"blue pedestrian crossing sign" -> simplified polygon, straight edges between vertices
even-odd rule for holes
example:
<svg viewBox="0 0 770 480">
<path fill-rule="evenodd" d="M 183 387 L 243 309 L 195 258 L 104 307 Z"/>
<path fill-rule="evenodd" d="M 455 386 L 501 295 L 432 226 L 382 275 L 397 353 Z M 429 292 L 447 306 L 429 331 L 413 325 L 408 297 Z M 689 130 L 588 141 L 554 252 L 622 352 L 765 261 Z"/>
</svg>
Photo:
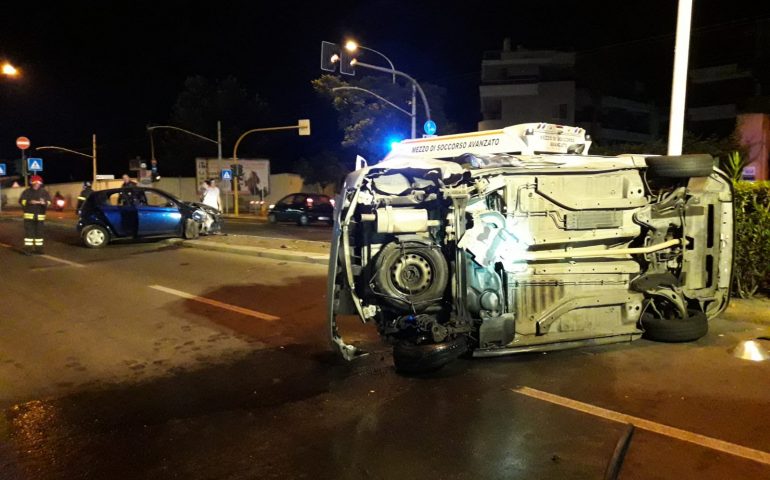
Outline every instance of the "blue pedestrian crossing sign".
<svg viewBox="0 0 770 480">
<path fill-rule="evenodd" d="M 6 164 L 4 163 L 0 163 L 0 176 L 4 176 L 7 175 Z"/>
<path fill-rule="evenodd" d="M 221 179 L 224 180 L 232 180 L 233 177 L 231 169 L 222 169 L 221 172 Z"/>
<path fill-rule="evenodd" d="M 27 167 L 28 171 L 38 172 L 43 170 L 43 158 L 38 158 L 31 157 L 27 159 Z"/>
</svg>

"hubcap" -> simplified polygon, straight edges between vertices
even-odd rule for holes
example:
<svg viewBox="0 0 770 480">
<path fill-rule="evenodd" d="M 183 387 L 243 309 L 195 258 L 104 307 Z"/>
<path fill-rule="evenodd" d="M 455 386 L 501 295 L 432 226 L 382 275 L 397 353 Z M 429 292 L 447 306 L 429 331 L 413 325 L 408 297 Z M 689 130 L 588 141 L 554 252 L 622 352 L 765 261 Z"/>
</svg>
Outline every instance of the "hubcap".
<svg viewBox="0 0 770 480">
<path fill-rule="evenodd" d="M 87 239 L 90 244 L 95 245 L 99 245 L 103 243 L 105 239 L 105 235 L 102 231 L 97 229 L 92 229 L 87 234 Z"/>
<path fill-rule="evenodd" d="M 422 256 L 412 253 L 408 253 L 403 255 L 396 261 L 391 269 L 391 278 L 395 287 L 402 292 L 406 294 L 417 294 L 427 289 L 431 284 L 433 277 L 433 270 L 430 263 Z"/>
</svg>

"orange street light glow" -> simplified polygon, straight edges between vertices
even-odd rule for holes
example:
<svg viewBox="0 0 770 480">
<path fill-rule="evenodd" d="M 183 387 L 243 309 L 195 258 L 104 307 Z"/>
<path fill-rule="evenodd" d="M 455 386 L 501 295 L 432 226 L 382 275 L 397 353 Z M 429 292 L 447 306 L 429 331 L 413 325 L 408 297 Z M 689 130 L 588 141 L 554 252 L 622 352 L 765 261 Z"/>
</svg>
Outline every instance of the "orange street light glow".
<svg viewBox="0 0 770 480">
<path fill-rule="evenodd" d="M 4 63 L 2 66 L 2 74 L 8 76 L 16 76 L 18 73 L 18 71 L 14 66 L 9 63 Z"/>
<path fill-rule="evenodd" d="M 356 42 L 352 40 L 348 40 L 345 45 L 346 50 L 353 52 L 357 50 L 358 46 L 357 42 Z"/>
</svg>

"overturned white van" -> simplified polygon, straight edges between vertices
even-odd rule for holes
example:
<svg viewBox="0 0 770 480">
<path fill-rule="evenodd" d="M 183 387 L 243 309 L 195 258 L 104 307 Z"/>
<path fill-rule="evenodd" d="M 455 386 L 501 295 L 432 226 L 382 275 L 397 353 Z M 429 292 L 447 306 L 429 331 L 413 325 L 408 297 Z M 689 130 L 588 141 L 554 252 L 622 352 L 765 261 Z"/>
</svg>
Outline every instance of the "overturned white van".
<svg viewBox="0 0 770 480">
<path fill-rule="evenodd" d="M 581 128 L 542 124 L 525 124 L 498 130 L 403 141 L 381 162 L 349 174 L 336 206 L 334 236 L 330 258 L 328 294 L 329 335 L 336 349 L 349 360 L 361 352 L 341 338 L 335 317 L 351 314 L 375 325 L 383 339 L 392 344 L 396 369 L 410 373 L 438 368 L 467 351 L 478 357 L 629 341 L 642 337 L 668 342 L 691 341 L 707 334 L 708 321 L 728 305 L 733 255 L 733 211 L 731 182 L 716 168 L 710 155 L 654 156 L 589 156 L 590 141 Z"/>
</svg>

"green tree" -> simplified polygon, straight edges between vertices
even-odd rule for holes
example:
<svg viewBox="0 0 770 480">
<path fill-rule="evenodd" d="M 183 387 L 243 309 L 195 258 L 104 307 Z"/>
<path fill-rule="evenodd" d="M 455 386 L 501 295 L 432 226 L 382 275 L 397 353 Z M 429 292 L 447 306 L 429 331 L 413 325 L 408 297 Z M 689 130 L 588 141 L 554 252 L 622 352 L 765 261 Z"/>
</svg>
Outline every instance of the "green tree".
<svg viewBox="0 0 770 480">
<path fill-rule="evenodd" d="M 336 155 L 328 150 L 325 150 L 317 154 L 305 158 L 301 158 L 294 163 L 294 172 L 302 176 L 306 184 L 311 184 L 318 183 L 323 189 L 328 185 L 334 185 L 338 187 L 345 176 L 349 171 Z"/>
<path fill-rule="evenodd" d="M 264 124 L 268 117 L 268 107 L 259 95 L 242 86 L 237 78 L 231 76 L 213 81 L 199 75 L 188 77 L 185 82 L 183 90 L 178 95 L 169 119 L 170 124 L 202 135 L 214 139 L 217 135 L 217 121 L 222 121 L 223 157 L 227 158 L 231 156 L 233 145 L 238 136 L 246 130 Z M 157 147 L 156 152 L 162 170 L 169 174 L 191 174 L 194 170 L 194 158 L 203 156 L 215 158 L 217 151 L 215 145 L 180 132 L 162 130 L 155 133 Z M 259 148 L 265 138 L 256 138 L 249 141 L 249 148 Z"/>
<path fill-rule="evenodd" d="M 344 131 L 342 147 L 353 147 L 370 161 L 376 161 L 389 151 L 391 141 L 409 138 L 411 131 L 411 118 L 376 97 L 365 92 L 350 90 L 331 91 L 336 87 L 352 86 L 362 88 L 375 93 L 407 111 L 411 111 L 410 103 L 412 92 L 411 84 L 404 82 L 392 83 L 392 77 L 387 75 L 365 76 L 346 82 L 336 76 L 324 75 L 312 82 L 314 89 L 321 95 L 331 99 L 333 106 L 338 111 L 338 127 Z M 447 120 L 444 105 L 445 89 L 429 84 L 421 84 L 430 104 L 431 116 L 438 126 L 441 134 L 447 134 L 456 132 L 456 127 Z M 417 135 L 422 136 L 422 126 L 426 119 L 421 99 L 418 93 L 417 98 Z"/>
</svg>

